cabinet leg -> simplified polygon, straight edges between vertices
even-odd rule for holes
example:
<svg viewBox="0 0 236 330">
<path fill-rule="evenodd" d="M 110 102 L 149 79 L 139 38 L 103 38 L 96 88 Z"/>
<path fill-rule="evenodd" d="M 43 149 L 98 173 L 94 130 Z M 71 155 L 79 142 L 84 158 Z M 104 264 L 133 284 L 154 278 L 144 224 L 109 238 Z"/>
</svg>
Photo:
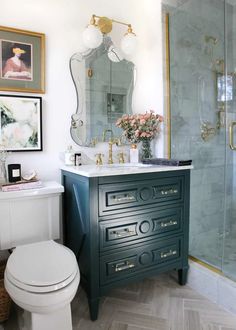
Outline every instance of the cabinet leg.
<svg viewBox="0 0 236 330">
<path fill-rule="evenodd" d="M 179 269 L 178 272 L 178 282 L 180 285 L 184 285 L 188 282 L 187 281 L 188 268 L 182 268 L 184 269 Z"/>
<path fill-rule="evenodd" d="M 90 313 L 90 317 L 92 321 L 93 321 L 97 320 L 98 314 L 99 302 L 99 298 L 96 298 L 92 299 L 88 299 Z"/>
</svg>

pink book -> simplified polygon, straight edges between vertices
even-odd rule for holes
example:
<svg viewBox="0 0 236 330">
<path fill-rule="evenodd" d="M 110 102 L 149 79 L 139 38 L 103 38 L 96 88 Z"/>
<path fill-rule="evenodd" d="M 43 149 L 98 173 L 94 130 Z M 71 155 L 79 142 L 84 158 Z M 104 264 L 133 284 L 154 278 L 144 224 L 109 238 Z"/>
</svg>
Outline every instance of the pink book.
<svg viewBox="0 0 236 330">
<path fill-rule="evenodd" d="M 23 182 L 10 184 L 2 185 L 2 188 L 1 188 L 3 192 L 19 191 L 20 190 L 34 189 L 43 187 L 43 185 L 41 181 L 33 181 L 31 182 Z"/>
</svg>

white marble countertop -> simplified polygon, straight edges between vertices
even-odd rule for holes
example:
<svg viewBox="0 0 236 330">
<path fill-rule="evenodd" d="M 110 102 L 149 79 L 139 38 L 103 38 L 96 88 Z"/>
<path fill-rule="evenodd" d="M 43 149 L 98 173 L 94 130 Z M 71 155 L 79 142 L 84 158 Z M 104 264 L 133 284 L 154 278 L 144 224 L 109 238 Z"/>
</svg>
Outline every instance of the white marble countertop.
<svg viewBox="0 0 236 330">
<path fill-rule="evenodd" d="M 169 166 L 149 165 L 138 163 L 139 164 L 126 163 L 124 164 L 100 165 L 93 165 L 71 166 L 62 166 L 61 169 L 62 170 L 73 173 L 83 176 L 88 177 L 100 177 L 104 176 L 125 175 L 134 174 L 149 173 L 158 172 L 173 171 L 193 169 L 193 166 Z"/>
</svg>

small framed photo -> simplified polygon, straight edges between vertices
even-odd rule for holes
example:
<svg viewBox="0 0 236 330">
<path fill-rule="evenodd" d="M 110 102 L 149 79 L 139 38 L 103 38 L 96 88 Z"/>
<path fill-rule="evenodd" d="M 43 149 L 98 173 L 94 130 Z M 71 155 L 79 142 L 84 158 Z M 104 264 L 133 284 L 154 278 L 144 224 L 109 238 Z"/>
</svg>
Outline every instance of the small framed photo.
<svg viewBox="0 0 236 330">
<path fill-rule="evenodd" d="M 42 98 L 40 97 L 21 96 L 13 95 L 0 95 L 0 144 L 8 151 L 42 151 Z"/>
<path fill-rule="evenodd" d="M 45 35 L 40 33 L 0 26 L 0 90 L 3 91 L 29 92 L 36 93 L 45 93 Z"/>
</svg>

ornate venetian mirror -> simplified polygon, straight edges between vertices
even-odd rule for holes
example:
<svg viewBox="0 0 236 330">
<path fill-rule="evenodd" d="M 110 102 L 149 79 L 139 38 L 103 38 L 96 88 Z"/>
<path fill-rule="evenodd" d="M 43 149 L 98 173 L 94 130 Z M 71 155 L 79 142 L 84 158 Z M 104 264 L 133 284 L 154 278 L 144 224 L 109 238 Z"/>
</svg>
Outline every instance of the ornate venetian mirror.
<svg viewBox="0 0 236 330">
<path fill-rule="evenodd" d="M 119 55 L 116 51 L 110 38 L 105 35 L 103 39 L 103 43 L 97 48 L 83 53 L 75 53 L 70 60 L 70 68 L 73 81 L 75 86 L 77 98 L 77 106 L 76 113 L 71 116 L 71 134 L 72 138 L 78 145 L 90 147 L 95 146 L 97 142 L 106 140 L 110 137 L 120 137 L 123 131 L 115 126 L 116 120 L 124 114 L 132 114 L 132 97 L 134 85 L 135 67 L 133 63 L 124 59 L 120 60 Z"/>
</svg>

